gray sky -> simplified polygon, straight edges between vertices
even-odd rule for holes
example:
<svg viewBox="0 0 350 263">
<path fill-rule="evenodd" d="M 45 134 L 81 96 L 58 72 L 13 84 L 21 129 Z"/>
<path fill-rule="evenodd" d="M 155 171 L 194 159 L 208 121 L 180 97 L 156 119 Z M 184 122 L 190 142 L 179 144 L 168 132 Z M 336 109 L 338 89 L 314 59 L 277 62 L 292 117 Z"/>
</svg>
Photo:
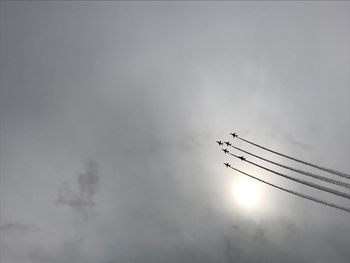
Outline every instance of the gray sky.
<svg viewBox="0 0 350 263">
<path fill-rule="evenodd" d="M 118 262 L 328 262 L 350 262 L 350 219 L 349 214 L 286 194 L 246 179 L 253 186 L 259 188 L 259 202 L 254 208 L 247 209 L 239 205 L 233 197 L 233 188 L 245 177 L 223 167 L 222 162 L 228 160 L 237 167 L 282 186 L 350 207 L 350 202 L 268 174 L 224 156 L 215 143 L 217 139 L 229 139 L 228 133 L 234 131 L 243 137 L 288 154 L 350 173 L 350 3 L 344 2 L 132 2 L 0 2 L 1 160 L 1 193 L 0 258 L 2 263 L 43 262 L 111 263 Z M 236 141 L 236 145 L 285 163 L 293 164 Z"/>
</svg>

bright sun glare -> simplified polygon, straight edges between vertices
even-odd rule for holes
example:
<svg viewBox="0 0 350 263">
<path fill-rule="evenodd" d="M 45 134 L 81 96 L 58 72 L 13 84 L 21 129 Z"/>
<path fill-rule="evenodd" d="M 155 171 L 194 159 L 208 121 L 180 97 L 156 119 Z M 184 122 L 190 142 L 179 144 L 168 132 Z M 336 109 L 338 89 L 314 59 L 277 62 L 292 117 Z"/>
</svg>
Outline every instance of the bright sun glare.
<svg viewBox="0 0 350 263">
<path fill-rule="evenodd" d="M 260 192 L 257 185 L 253 182 L 250 180 L 242 179 L 238 179 L 238 180 L 234 182 L 233 194 L 236 202 L 240 206 L 245 209 L 252 209 L 256 208 L 259 204 Z"/>
</svg>

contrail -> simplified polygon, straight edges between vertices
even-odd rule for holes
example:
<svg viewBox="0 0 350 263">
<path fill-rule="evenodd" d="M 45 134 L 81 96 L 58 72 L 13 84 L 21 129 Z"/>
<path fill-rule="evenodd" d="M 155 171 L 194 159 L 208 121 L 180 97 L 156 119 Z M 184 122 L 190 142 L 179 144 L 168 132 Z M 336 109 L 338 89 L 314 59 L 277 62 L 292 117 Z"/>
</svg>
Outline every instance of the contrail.
<svg viewBox="0 0 350 263">
<path fill-rule="evenodd" d="M 235 149 L 245 153 L 262 160 L 270 163 L 298 173 L 303 174 L 310 177 L 317 179 L 340 186 L 350 189 L 350 184 L 336 180 L 326 177 L 314 174 L 314 173 L 309 172 L 298 169 L 281 164 L 264 158 L 256 155 L 254 154 L 232 145 L 230 146 Z"/>
<path fill-rule="evenodd" d="M 350 199 L 350 195 L 333 189 L 323 186 L 315 184 L 314 183 L 303 180 L 286 175 L 275 171 L 245 159 L 244 161 L 249 163 L 253 165 L 275 174 L 291 180 L 308 186 L 336 195 L 342 197 L 349 199 Z M 235 157 L 240 159 L 240 157 L 234 154 L 227 152 L 231 155 Z"/>
<path fill-rule="evenodd" d="M 324 167 L 314 164 L 289 156 L 275 151 L 257 144 L 250 141 L 237 136 L 237 138 L 243 141 L 260 148 L 266 150 L 270 152 L 284 157 L 300 163 L 316 168 L 345 178 L 350 179 L 350 175 L 343 172 L 338 171 L 325 167 Z"/>
<path fill-rule="evenodd" d="M 339 206 L 333 203 L 324 201 L 325 200 L 318 199 L 314 197 L 287 189 L 273 184 L 258 178 L 251 175 L 235 168 L 231 166 L 230 167 L 230 168 L 249 177 L 268 185 L 281 190 L 300 197 L 331 207 L 350 213 L 350 208 Z"/>
</svg>

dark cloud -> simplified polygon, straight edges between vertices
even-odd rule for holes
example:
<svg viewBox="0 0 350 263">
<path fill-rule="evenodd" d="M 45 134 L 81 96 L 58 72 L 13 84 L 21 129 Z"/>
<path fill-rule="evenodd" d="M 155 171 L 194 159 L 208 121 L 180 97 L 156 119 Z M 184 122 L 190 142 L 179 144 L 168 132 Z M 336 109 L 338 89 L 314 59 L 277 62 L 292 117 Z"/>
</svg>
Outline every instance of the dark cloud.
<svg viewBox="0 0 350 263">
<path fill-rule="evenodd" d="M 58 192 L 58 199 L 54 202 L 58 205 L 66 205 L 70 206 L 77 215 L 83 218 L 87 219 L 88 216 L 92 214 L 95 205 L 94 200 L 94 196 L 98 188 L 99 178 L 97 171 L 97 163 L 93 160 L 89 160 L 86 165 L 86 171 L 78 176 L 76 179 L 77 187 L 77 191 L 73 191 L 74 187 L 70 182 L 65 182 L 59 187 Z"/>
<path fill-rule="evenodd" d="M 33 225 L 30 225 L 22 223 L 14 222 L 10 222 L 12 223 L 7 223 L 0 226 L 0 230 L 4 233 L 10 233 L 25 234 L 32 231 L 37 231 L 38 229 L 39 228 Z"/>
</svg>

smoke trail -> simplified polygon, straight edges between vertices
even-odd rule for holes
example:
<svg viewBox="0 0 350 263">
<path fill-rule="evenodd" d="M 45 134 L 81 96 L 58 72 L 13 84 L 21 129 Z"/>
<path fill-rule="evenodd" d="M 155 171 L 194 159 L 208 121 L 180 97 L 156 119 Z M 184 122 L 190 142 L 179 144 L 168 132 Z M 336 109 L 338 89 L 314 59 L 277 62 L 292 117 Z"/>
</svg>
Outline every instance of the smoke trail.
<svg viewBox="0 0 350 263">
<path fill-rule="evenodd" d="M 270 152 L 284 157 L 300 163 L 316 168 L 345 178 L 350 179 L 350 175 L 343 172 L 338 171 L 328 168 L 324 167 L 301 160 L 275 151 L 257 144 L 237 136 L 237 138 L 243 141 L 260 148 L 266 150 Z"/>
<path fill-rule="evenodd" d="M 231 147 L 235 149 L 245 153 L 262 160 L 270 163 L 298 173 L 308 176 L 330 183 L 350 189 L 350 184 L 336 180 L 326 177 L 314 174 L 314 173 L 309 172 L 298 169 L 281 164 L 264 158 L 239 148 L 231 145 Z"/>
<path fill-rule="evenodd" d="M 308 186 L 336 195 L 342 197 L 349 199 L 350 199 L 350 195 L 333 189 L 323 186 L 319 185 L 306 181 L 296 178 L 280 173 L 265 167 L 250 161 L 246 160 L 243 160 L 253 165 L 275 174 L 291 180 Z M 231 153 L 228 153 L 231 155 L 237 158 L 241 158 L 240 157 Z"/>
<path fill-rule="evenodd" d="M 290 190 L 287 189 L 273 184 L 258 178 L 251 175 L 235 168 L 231 166 L 230 167 L 230 168 L 247 176 L 268 185 L 281 190 L 300 197 L 331 207 L 350 213 L 350 208 L 339 206 L 333 203 L 329 202 L 304 194 Z"/>
</svg>

